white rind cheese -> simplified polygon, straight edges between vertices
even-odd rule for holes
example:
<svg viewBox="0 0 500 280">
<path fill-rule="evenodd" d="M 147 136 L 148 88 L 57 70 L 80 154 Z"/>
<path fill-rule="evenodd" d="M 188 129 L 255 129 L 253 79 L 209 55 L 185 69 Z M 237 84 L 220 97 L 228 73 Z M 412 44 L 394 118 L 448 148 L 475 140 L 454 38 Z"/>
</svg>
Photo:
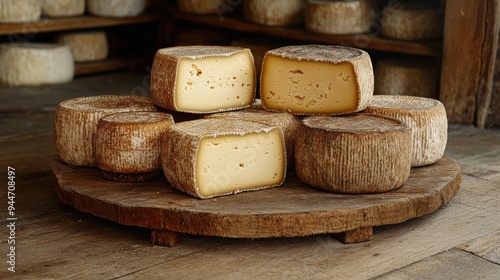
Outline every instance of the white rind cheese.
<svg viewBox="0 0 500 280">
<path fill-rule="evenodd" d="M 69 82 L 74 78 L 74 63 L 70 48 L 66 45 L 58 44 L 32 43 L 24 44 L 0 44 L 0 85 L 17 86 L 35 86 L 45 84 L 57 84 Z"/>
<path fill-rule="evenodd" d="M 305 118 L 296 142 L 296 160 L 295 167 L 298 178 L 303 182 L 313 187 L 332 192 L 353 194 L 386 192 L 401 187 L 408 179 L 411 167 L 411 154 L 412 150 L 410 131 L 405 124 L 397 120 L 369 114 L 352 114 L 343 116 L 313 116 Z"/>
<path fill-rule="evenodd" d="M 108 55 L 108 44 L 106 34 L 104 31 L 86 31 L 80 32 L 65 33 L 58 35 L 57 40 L 58 43 L 64 44 L 68 45 L 71 49 L 73 57 L 75 62 L 81 62 L 96 61 L 105 59 Z"/>
<path fill-rule="evenodd" d="M 445 108 L 440 101 L 428 98 L 409 96 L 399 96 L 377 95 L 373 98 L 372 102 L 365 112 L 384 116 L 397 119 L 407 124 L 411 131 L 413 147 L 412 162 L 412 167 L 428 165 L 436 162 L 443 157 L 446 146 L 448 123 Z"/>
<path fill-rule="evenodd" d="M 85 11 L 85 0 L 42 0 L 43 3 L 42 8 L 42 13 L 50 17 L 68 17 L 82 15 Z"/>
<path fill-rule="evenodd" d="M 243 5 L 245 19 L 253 23 L 271 26 L 288 26 L 302 23 L 304 18 L 304 0 L 275 0 L 271 1 L 265 0 L 245 0 Z"/>
<path fill-rule="evenodd" d="M 250 106 L 255 98 L 255 88 L 256 81 L 253 57 L 249 49 L 228 46 L 224 47 L 214 46 L 187 46 L 167 48 L 158 50 L 154 59 L 151 75 L 151 96 L 156 105 L 169 110 L 190 113 L 209 113 L 227 111 L 246 108 Z"/>
<path fill-rule="evenodd" d="M 145 7 L 145 0 L 87 0 L 87 8 L 89 13 L 96 16 L 109 17 L 134 17 L 140 15 L 144 11 Z"/>
<path fill-rule="evenodd" d="M 264 108 L 271 111 L 283 111 L 299 115 L 326 114 L 336 115 L 357 112 L 367 108 L 373 94 L 374 86 L 373 70 L 370 57 L 365 51 L 353 48 L 338 46 L 306 45 L 304 46 L 290 46 L 271 50 L 265 55 L 260 79 L 260 95 Z"/>
<path fill-rule="evenodd" d="M 41 8 L 42 4 L 41 0 L 0 0 L 0 23 L 15 23 L 34 22 L 39 20 L 41 16 L 42 12 Z"/>
<path fill-rule="evenodd" d="M 169 127 L 162 142 L 161 157 L 163 171 L 165 176 L 174 187 L 191 195 L 201 198 L 205 198 L 273 187 L 281 185 L 284 181 L 286 174 L 286 153 L 282 130 L 278 127 L 273 127 L 258 123 L 239 120 L 219 119 L 203 119 L 179 123 Z"/>
<path fill-rule="evenodd" d="M 177 5 L 178 9 L 182 12 L 193 14 L 217 14 L 223 12 L 228 4 L 227 0 L 177 0 Z"/>
<path fill-rule="evenodd" d="M 60 103 L 56 109 L 55 118 L 55 140 L 56 148 L 62 160 L 67 163 L 78 166 L 95 166 L 95 135 L 99 119 L 104 116 L 116 113 L 135 111 L 156 111 L 155 107 L 150 98 L 134 96 L 126 96 L 105 95 L 101 96 L 83 97 L 70 99 Z"/>
</svg>

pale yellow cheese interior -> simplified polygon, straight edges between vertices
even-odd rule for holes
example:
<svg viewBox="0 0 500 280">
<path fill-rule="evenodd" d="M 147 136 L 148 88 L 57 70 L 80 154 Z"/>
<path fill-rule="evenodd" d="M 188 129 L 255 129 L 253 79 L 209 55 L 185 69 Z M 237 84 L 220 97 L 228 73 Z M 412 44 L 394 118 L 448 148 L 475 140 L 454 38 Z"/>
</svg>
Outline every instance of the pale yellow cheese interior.
<svg viewBox="0 0 500 280">
<path fill-rule="evenodd" d="M 199 112 L 205 112 L 218 111 L 222 109 L 240 108 L 249 105 L 253 102 L 255 91 L 255 69 L 252 57 L 250 51 L 241 51 L 229 56 L 211 56 L 202 58 L 194 59 L 187 57 L 180 59 L 177 70 L 175 92 L 175 104 L 177 109 L 181 110 Z"/>
<path fill-rule="evenodd" d="M 267 109 L 273 110 L 286 111 L 297 114 L 336 114 L 357 111 L 358 102 L 360 97 L 358 86 L 352 63 L 345 62 L 336 64 L 328 62 L 302 61 L 279 57 L 272 55 L 267 55 L 265 59 L 261 80 L 261 97 L 263 105 Z"/>
<path fill-rule="evenodd" d="M 227 135 L 215 137 L 205 137 L 200 140 L 199 148 L 196 161 L 196 185 L 198 194 L 202 197 L 208 197 L 221 194 L 236 193 L 243 190 L 255 189 L 280 185 L 284 179 L 286 167 L 286 155 L 284 149 L 282 135 L 280 130 L 276 128 L 269 132 L 251 133 L 244 135 Z"/>
</svg>

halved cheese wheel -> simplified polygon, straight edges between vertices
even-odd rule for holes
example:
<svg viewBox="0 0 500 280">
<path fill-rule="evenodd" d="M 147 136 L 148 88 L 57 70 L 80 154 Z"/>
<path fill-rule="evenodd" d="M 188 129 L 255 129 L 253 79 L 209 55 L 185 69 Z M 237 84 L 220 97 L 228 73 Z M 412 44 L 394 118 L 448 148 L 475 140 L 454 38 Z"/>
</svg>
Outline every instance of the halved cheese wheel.
<svg viewBox="0 0 500 280">
<path fill-rule="evenodd" d="M 82 32 L 77 32 L 65 33 L 58 35 L 57 40 L 59 43 L 68 45 L 71 49 L 75 62 L 81 62 L 96 61 L 105 59 L 108 55 L 108 43 L 105 31 L 84 31 Z"/>
<path fill-rule="evenodd" d="M 89 13 L 96 16 L 109 17 L 134 17 L 140 15 L 144 11 L 145 7 L 145 0 L 87 0 L 87 8 Z"/>
<path fill-rule="evenodd" d="M 265 0 L 244 0 L 244 15 L 247 20 L 253 23 L 272 26 L 287 26 L 299 24 L 304 20 L 304 0 L 275 0 L 271 1 Z"/>
<path fill-rule="evenodd" d="M 219 13 L 223 11 L 225 6 L 231 4 L 226 0 L 177 0 L 177 5 L 178 9 L 182 12 L 194 14 L 215 14 Z"/>
<path fill-rule="evenodd" d="M 68 17 L 82 15 L 85 11 L 85 0 L 42 0 L 43 2 L 42 9 L 42 13 L 50 17 Z"/>
<path fill-rule="evenodd" d="M 42 4 L 41 0 L 0 0 L 0 23 L 15 23 L 32 22 L 37 21 L 40 19 L 42 12 L 41 8 Z"/>
</svg>

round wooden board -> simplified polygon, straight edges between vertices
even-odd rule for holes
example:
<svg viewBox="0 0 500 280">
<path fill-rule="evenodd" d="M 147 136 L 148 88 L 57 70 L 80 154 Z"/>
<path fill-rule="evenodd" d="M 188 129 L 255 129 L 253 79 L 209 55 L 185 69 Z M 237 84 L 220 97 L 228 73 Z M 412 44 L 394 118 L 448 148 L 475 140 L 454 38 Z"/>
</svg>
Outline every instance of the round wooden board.
<svg viewBox="0 0 500 280">
<path fill-rule="evenodd" d="M 349 243 L 349 238 L 355 238 L 350 242 L 357 242 L 371 239 L 371 231 L 373 226 L 393 224 L 434 212 L 442 205 L 449 202 L 459 190 L 461 181 L 461 169 L 456 161 L 447 156 L 433 165 L 412 169 L 409 180 L 399 189 L 385 193 L 378 194 L 348 195 L 329 193 L 309 187 L 301 182 L 292 174 L 288 174 L 286 182 L 280 187 L 203 200 L 189 196 L 176 190 L 164 179 L 150 182 L 134 183 L 121 183 L 104 180 L 99 169 L 93 168 L 74 167 L 57 160 L 53 162 L 53 171 L 55 178 L 55 192 L 61 203 L 69 205 L 81 211 L 122 224 L 153 229 L 152 236 L 154 243 L 173 245 L 176 241 L 162 241 L 162 234 L 167 234 L 167 238 L 179 239 L 177 233 L 240 238 L 290 237 L 329 233 L 350 233 L 344 241 Z"/>
</svg>

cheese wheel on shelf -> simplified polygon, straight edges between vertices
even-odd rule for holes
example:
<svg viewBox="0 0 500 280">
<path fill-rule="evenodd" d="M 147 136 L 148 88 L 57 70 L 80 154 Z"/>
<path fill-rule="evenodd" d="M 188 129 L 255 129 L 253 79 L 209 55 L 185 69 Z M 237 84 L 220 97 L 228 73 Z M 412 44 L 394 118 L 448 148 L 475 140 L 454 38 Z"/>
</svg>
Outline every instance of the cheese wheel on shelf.
<svg viewBox="0 0 500 280">
<path fill-rule="evenodd" d="M 41 16 L 42 12 L 42 5 L 41 0 L 0 0 L 0 23 L 15 23 L 34 22 L 39 20 Z"/>
<path fill-rule="evenodd" d="M 384 116 L 397 119 L 407 124 L 411 131 L 413 149 L 412 156 L 412 167 L 428 165 L 436 162 L 443 157 L 446 146 L 448 124 L 445 106 L 439 101 L 434 99 L 410 96 L 377 95 L 373 98 L 372 102 L 365 112 Z"/>
<path fill-rule="evenodd" d="M 308 0 L 305 9 L 305 23 L 308 30 L 318 33 L 341 35 L 368 32 L 373 22 L 376 8 L 375 2 L 372 0 L 360 0 L 346 1 L 338 0 L 334 1 Z"/>
<path fill-rule="evenodd" d="M 76 62 L 81 62 L 96 61 L 105 59 L 108 55 L 108 43 L 105 31 L 84 31 L 82 32 L 77 32 L 65 33 L 58 35 L 57 40 L 58 43 L 64 44 L 68 45 L 71 49 L 73 57 Z"/>
<path fill-rule="evenodd" d="M 81 97 L 70 99 L 60 103 L 57 108 L 55 114 L 55 145 L 61 159 L 66 163 L 78 166 L 95 166 L 95 135 L 99 119 L 107 115 L 123 112 L 138 111 L 155 111 L 156 109 L 150 98 L 135 96 L 102 95 L 102 96 Z"/>
<path fill-rule="evenodd" d="M 145 7 L 145 0 L 87 0 L 87 8 L 89 13 L 95 16 L 108 17 L 135 17 L 139 15 L 144 11 Z"/>
<path fill-rule="evenodd" d="M 30 43 L 16 44 L 0 44 L 0 85 L 17 86 L 36 86 L 44 84 L 57 84 L 69 82 L 74 78 L 74 61 L 69 47 L 61 44 Z"/>
<path fill-rule="evenodd" d="M 328 45 L 303 45 L 301 46 L 288 46 L 269 51 L 264 58 L 260 81 L 260 95 L 264 108 L 271 111 L 284 111 L 299 115 L 326 114 L 336 115 L 357 112 L 367 108 L 373 94 L 374 84 L 374 78 L 371 60 L 367 52 L 356 48 Z"/>
<path fill-rule="evenodd" d="M 68 17 L 82 15 L 85 11 L 85 0 L 43 0 L 42 9 L 42 13 L 50 17 Z"/>
<path fill-rule="evenodd" d="M 169 127 L 165 136 L 162 141 L 161 160 L 164 174 L 168 181 L 177 189 L 199 198 L 207 198 L 237 193 L 245 191 L 256 190 L 278 186 L 283 183 L 286 175 L 286 152 L 282 130 L 278 127 L 274 127 L 254 122 L 230 119 L 201 119 L 192 121 L 177 123 Z"/>
<path fill-rule="evenodd" d="M 299 24 L 303 22 L 304 14 L 304 0 L 275 0 L 271 1 L 265 0 L 244 0 L 244 7 L 243 5 L 245 19 L 253 23 L 271 26 L 287 26 Z"/>
<path fill-rule="evenodd" d="M 96 159 L 96 164 L 103 172 L 104 178 L 111 180 L 125 182 L 138 182 L 151 180 L 157 178 L 161 173 L 160 153 L 161 139 L 164 135 L 168 127 L 175 123 L 171 114 L 159 112 L 139 112 L 125 112 L 108 115 L 103 117 L 99 120 L 96 135 L 95 147 Z"/>
<path fill-rule="evenodd" d="M 246 108 L 250 106 L 255 98 L 255 87 L 256 82 L 254 61 L 250 49 L 228 46 L 183 46 L 162 49 L 158 50 L 154 59 L 151 74 L 151 96 L 156 105 L 163 108 L 176 111 L 190 113 L 209 113 L 227 111 Z"/>
<path fill-rule="evenodd" d="M 352 194 L 375 193 L 390 191 L 401 187 L 407 180 L 410 174 L 412 149 L 410 131 L 408 127 L 400 121 L 370 114 L 351 114 L 343 116 L 313 116 L 305 118 L 300 132 L 297 136 L 295 162 L 296 174 L 301 181 L 313 187 L 332 192 Z"/>
<path fill-rule="evenodd" d="M 224 10 L 224 6 L 228 4 L 227 0 L 177 0 L 177 5 L 178 9 L 182 12 L 193 14 L 216 14 L 221 12 Z"/>
</svg>

